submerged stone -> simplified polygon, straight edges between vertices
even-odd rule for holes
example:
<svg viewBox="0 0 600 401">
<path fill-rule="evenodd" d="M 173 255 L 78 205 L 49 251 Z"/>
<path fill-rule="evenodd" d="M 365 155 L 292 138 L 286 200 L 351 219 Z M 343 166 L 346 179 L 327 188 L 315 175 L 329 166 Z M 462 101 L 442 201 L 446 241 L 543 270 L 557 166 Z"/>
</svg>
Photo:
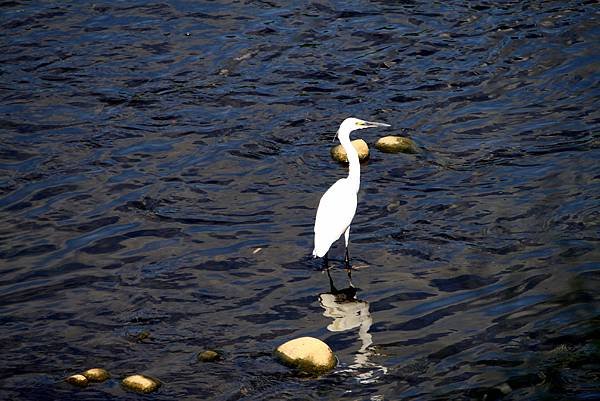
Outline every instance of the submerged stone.
<svg viewBox="0 0 600 401">
<path fill-rule="evenodd" d="M 156 379 L 147 376 L 141 375 L 131 375 L 122 380 L 122 384 L 124 388 L 140 393 L 149 393 L 155 391 L 160 386 L 160 382 Z"/>
<path fill-rule="evenodd" d="M 102 382 L 106 380 L 110 377 L 109 373 L 104 369 L 100 368 L 94 368 L 86 370 L 82 375 L 89 381 L 92 382 Z"/>
<path fill-rule="evenodd" d="M 350 142 L 357 151 L 358 155 L 360 161 L 366 160 L 369 156 L 369 149 L 367 143 L 362 139 L 357 139 Z M 336 145 L 338 146 L 333 147 L 330 152 L 333 159 L 339 162 L 348 163 L 348 160 L 346 152 L 341 145 Z"/>
<path fill-rule="evenodd" d="M 145 331 L 142 331 L 135 333 L 129 335 L 132 341 L 138 342 L 139 343 L 144 341 L 145 340 L 150 337 L 150 333 L 151 332 L 143 330 Z"/>
<path fill-rule="evenodd" d="M 80 374 L 76 374 L 70 376 L 65 379 L 65 381 L 73 385 L 80 386 L 78 387 L 83 387 L 87 386 L 88 382 L 88 380 L 84 375 Z"/>
<path fill-rule="evenodd" d="M 275 354 L 283 364 L 297 369 L 308 374 L 317 375 L 323 374 L 334 368 L 336 364 L 336 358 L 333 352 L 327 344 L 318 339 L 310 337 L 303 337 L 291 340 L 281 345 L 276 349 Z"/>
<path fill-rule="evenodd" d="M 206 350 L 198 354 L 198 360 L 202 362 L 211 362 L 220 359 L 220 354 L 215 351 L 211 350 Z"/>
<path fill-rule="evenodd" d="M 376 142 L 375 147 L 379 150 L 383 152 L 390 153 L 406 153 L 411 154 L 418 153 L 418 148 L 414 142 L 410 139 L 405 137 L 397 136 L 386 136 L 381 138 Z"/>
</svg>

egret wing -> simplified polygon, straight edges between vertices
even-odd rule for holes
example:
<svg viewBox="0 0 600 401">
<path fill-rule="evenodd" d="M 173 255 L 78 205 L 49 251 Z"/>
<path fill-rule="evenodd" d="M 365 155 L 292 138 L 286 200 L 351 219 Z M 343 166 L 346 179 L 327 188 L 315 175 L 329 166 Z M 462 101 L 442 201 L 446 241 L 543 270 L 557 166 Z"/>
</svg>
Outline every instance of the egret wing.
<svg viewBox="0 0 600 401">
<path fill-rule="evenodd" d="M 345 178 L 339 180 L 327 190 L 327 192 L 321 198 L 317 212 L 314 229 L 315 235 L 315 248 L 313 253 L 317 256 L 322 257 L 329 249 L 332 244 L 341 236 L 351 223 L 356 211 L 357 203 L 357 195 L 351 184 Z"/>
</svg>

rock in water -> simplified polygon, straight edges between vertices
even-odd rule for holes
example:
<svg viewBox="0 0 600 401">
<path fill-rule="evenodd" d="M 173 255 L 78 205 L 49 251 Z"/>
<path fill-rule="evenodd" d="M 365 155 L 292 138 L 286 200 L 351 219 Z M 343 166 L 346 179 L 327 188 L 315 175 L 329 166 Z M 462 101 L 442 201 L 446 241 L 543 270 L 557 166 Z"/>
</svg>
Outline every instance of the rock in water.
<svg viewBox="0 0 600 401">
<path fill-rule="evenodd" d="M 418 149 L 415 143 L 410 139 L 405 137 L 397 136 L 388 136 L 380 138 L 376 143 L 375 147 L 379 150 L 383 152 L 390 153 L 407 153 L 411 154 L 418 153 Z"/>
<path fill-rule="evenodd" d="M 356 139 L 351 142 L 355 149 L 357 150 L 360 161 L 366 160 L 369 156 L 369 149 L 367 143 L 362 139 Z M 341 162 L 348 163 L 348 160 L 346 152 L 341 145 L 337 145 L 331 149 L 331 155 L 334 160 Z"/>
<path fill-rule="evenodd" d="M 207 350 L 202 352 L 198 354 L 198 360 L 202 362 L 211 362 L 220 359 L 220 354 L 215 351 L 211 350 Z"/>
<path fill-rule="evenodd" d="M 80 374 L 76 374 L 70 376 L 65 379 L 68 383 L 81 387 L 83 387 L 87 386 L 88 382 L 88 380 L 84 375 Z"/>
<path fill-rule="evenodd" d="M 122 384 L 124 388 L 140 393 L 149 393 L 154 391 L 160 386 L 160 382 L 156 379 L 142 375 L 131 375 L 122 380 Z"/>
<path fill-rule="evenodd" d="M 291 340 L 281 345 L 276 349 L 275 354 L 285 365 L 295 368 L 303 372 L 315 375 L 323 374 L 334 368 L 336 364 L 336 357 L 328 345 L 322 341 L 318 339 L 310 337 L 303 337 Z"/>
<path fill-rule="evenodd" d="M 102 382 L 106 380 L 110 377 L 109 373 L 104 369 L 100 368 L 91 368 L 93 369 L 89 369 L 82 373 L 82 374 L 88 381 L 93 382 Z"/>
</svg>

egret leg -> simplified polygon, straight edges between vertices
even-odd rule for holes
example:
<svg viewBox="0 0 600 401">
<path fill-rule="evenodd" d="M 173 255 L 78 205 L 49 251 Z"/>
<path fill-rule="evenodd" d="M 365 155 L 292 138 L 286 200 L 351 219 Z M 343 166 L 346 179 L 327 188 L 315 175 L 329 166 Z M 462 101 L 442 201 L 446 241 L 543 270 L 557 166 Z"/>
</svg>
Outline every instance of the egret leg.
<svg viewBox="0 0 600 401">
<path fill-rule="evenodd" d="M 344 234 L 345 238 L 345 243 L 346 247 L 345 248 L 345 268 L 347 272 L 350 287 L 353 287 L 351 273 L 351 269 L 349 255 L 348 249 L 349 239 L 349 233 L 350 227 L 348 227 L 345 232 Z"/>
<path fill-rule="evenodd" d="M 329 268 L 328 253 L 328 252 L 324 255 L 323 260 L 323 269 L 327 270 L 328 272 Z"/>
<path fill-rule="evenodd" d="M 337 290 L 335 286 L 334 285 L 333 280 L 331 276 L 330 271 L 331 270 L 327 269 L 327 272 L 330 284 L 330 292 L 333 294 L 337 293 Z"/>
<path fill-rule="evenodd" d="M 345 232 L 344 234 L 345 240 L 345 266 L 346 270 L 350 270 L 350 263 L 348 250 L 349 238 L 349 233 L 350 227 L 348 227 Z"/>
<path fill-rule="evenodd" d="M 354 287 L 352 282 L 352 278 L 351 273 L 352 271 L 349 265 L 348 266 L 346 269 L 348 277 L 349 286 L 352 287 Z"/>
<path fill-rule="evenodd" d="M 350 262 L 349 258 L 348 247 L 346 247 L 345 252 L 345 257 L 344 262 L 345 260 L 345 266 L 346 270 L 350 270 Z"/>
</svg>

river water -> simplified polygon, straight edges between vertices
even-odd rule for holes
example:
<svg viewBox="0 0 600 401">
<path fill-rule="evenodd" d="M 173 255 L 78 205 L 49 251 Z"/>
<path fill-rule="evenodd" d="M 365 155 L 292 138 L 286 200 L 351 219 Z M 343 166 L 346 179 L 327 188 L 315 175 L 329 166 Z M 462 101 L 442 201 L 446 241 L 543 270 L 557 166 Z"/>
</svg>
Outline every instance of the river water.
<svg viewBox="0 0 600 401">
<path fill-rule="evenodd" d="M 127 374 L 142 373 L 161 379 L 163 386 L 148 400 L 346 400 L 600 399 L 600 272 L 599 7 L 593 2 L 516 2 L 314 1 L 28 2 L 17 0 L 0 2 L 0 267 L 0 399 L 79 400 L 141 399 L 121 388 L 119 380 Z M 352 135 L 371 144 L 371 160 L 362 164 L 362 185 L 349 245 L 357 294 L 344 302 L 333 295 L 319 260 L 311 259 L 313 221 L 319 198 L 329 185 L 346 174 L 346 167 L 330 160 L 329 152 L 337 126 L 348 115 L 391 124 L 392 128 L 363 130 Z M 282 342 L 304 335 L 322 338 L 340 360 L 333 373 L 314 379 L 302 377 L 277 363 L 271 353 Z M 409 135 L 422 151 L 415 155 L 379 153 L 372 144 L 383 135 Z M 97 366 L 110 370 L 113 379 L 81 389 L 63 382 L 66 376 Z M 332 249 L 332 277 L 338 290 L 346 286 L 341 242 Z M 197 353 L 214 348 L 223 355 L 219 362 L 198 362 Z"/>
</svg>

